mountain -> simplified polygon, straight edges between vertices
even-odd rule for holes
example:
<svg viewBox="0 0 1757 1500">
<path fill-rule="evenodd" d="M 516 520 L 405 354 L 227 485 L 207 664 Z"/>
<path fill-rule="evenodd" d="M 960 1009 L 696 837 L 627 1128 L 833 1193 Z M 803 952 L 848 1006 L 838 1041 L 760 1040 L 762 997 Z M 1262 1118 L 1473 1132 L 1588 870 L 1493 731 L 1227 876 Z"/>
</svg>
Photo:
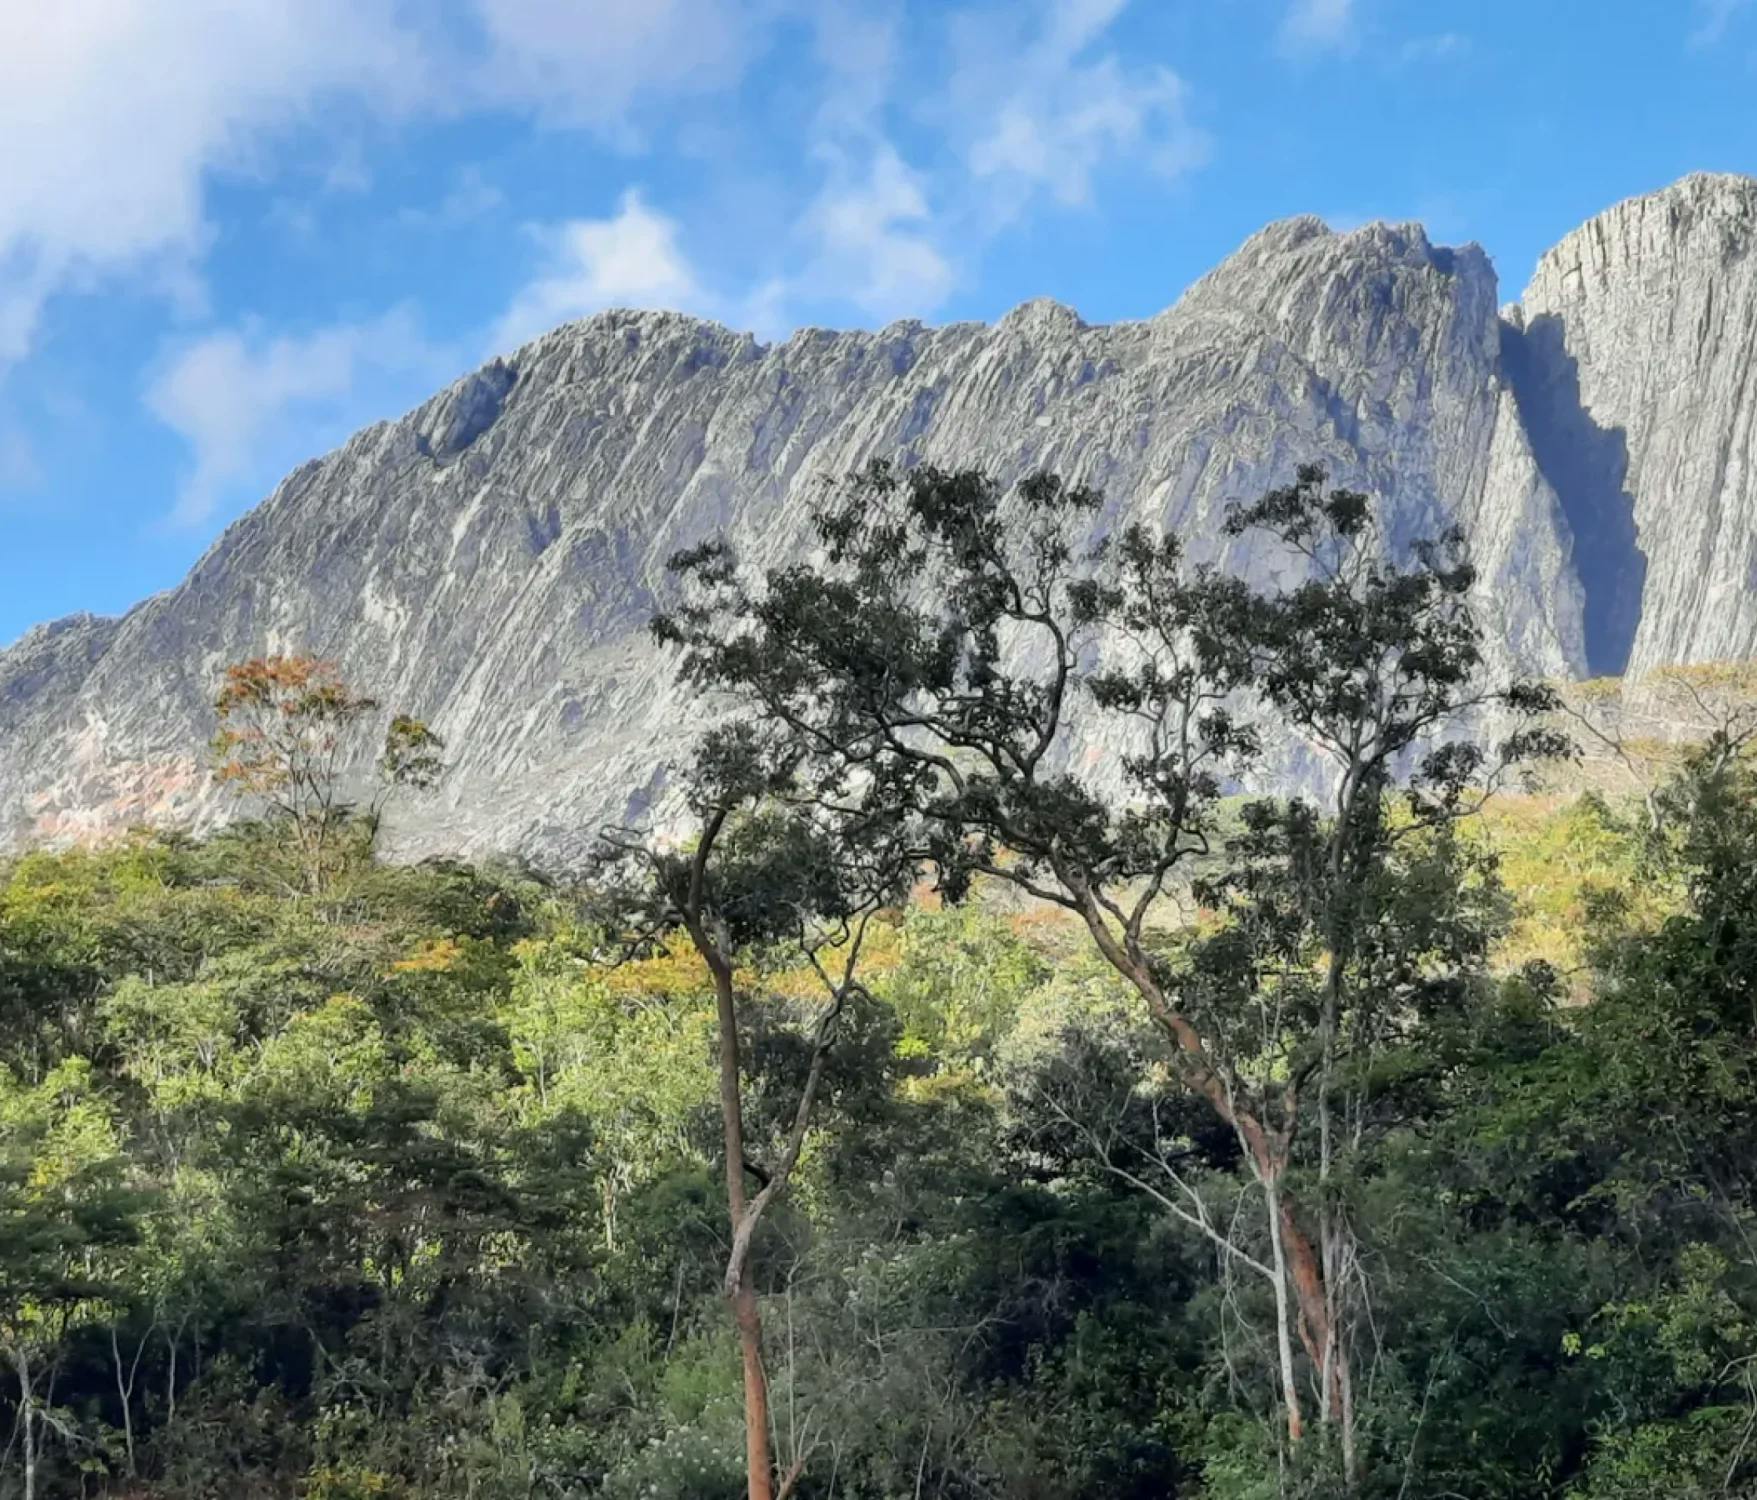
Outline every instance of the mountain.
<svg viewBox="0 0 1757 1500">
<path fill-rule="evenodd" d="M 224 812 L 202 769 L 215 679 L 225 663 L 270 651 L 310 651 L 338 660 L 349 679 L 429 721 L 452 745 L 446 786 L 397 836 L 401 851 L 576 853 L 602 819 L 640 816 L 700 714 L 644 631 L 672 550 L 724 531 L 749 561 L 776 561 L 800 549 L 817 487 L 875 456 L 988 466 L 1007 478 L 1046 465 L 1106 489 L 1105 527 L 1146 516 L 1177 526 L 1196 552 L 1257 575 L 1271 563 L 1219 538 L 1224 504 L 1282 482 L 1307 458 L 1386 500 L 1393 536 L 1407 540 L 1459 519 L 1473 537 L 1492 652 L 1502 664 L 1558 677 L 1757 652 L 1757 256 L 1757 181 L 1698 175 L 1594 218 L 1544 257 L 1522 302 L 1501 310 L 1494 268 L 1479 247 L 1439 248 L 1413 223 L 1335 232 L 1309 217 L 1269 226 L 1155 318 L 1097 328 L 1052 301 L 1024 304 L 992 326 L 896 324 L 871 334 L 806 330 L 774 345 L 678 314 L 610 312 L 559 328 L 297 471 L 217 541 L 182 584 L 114 620 L 80 616 L 35 629 L 0 655 L 0 841 L 78 837 L 147 819 L 207 824 Z M 1108 746 L 1076 746 L 1082 764 L 1103 766 Z"/>
<path fill-rule="evenodd" d="M 1660 193 L 1623 202 L 1573 233 L 1543 257 L 1510 326 L 1533 378 L 1527 425 L 1576 536 L 1577 569 L 1588 589 L 1588 657 L 1595 672 L 1643 671 L 1672 662 L 1757 655 L 1757 182 L 1744 177 L 1695 175 Z"/>
</svg>

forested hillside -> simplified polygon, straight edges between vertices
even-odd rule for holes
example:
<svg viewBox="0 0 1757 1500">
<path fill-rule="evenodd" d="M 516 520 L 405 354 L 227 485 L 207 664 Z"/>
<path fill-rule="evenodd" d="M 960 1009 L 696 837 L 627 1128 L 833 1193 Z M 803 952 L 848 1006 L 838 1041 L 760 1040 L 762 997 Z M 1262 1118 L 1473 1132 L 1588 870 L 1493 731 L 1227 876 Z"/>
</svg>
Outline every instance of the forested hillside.
<svg viewBox="0 0 1757 1500">
<path fill-rule="evenodd" d="M 606 830 L 591 864 L 562 871 L 376 858 L 378 805 L 343 805 L 328 772 L 382 711 L 325 667 L 282 659 L 239 666 L 218 688 L 216 765 L 257 815 L 203 841 L 146 831 L 95 849 L 29 852 L 0 869 L 0 1494 L 36 1497 L 947 1497 L 1698 1497 L 1747 1495 L 1757 1476 L 1757 742 L 1739 668 L 1567 692 L 1493 679 L 1468 604 L 1474 580 L 1460 536 L 1387 556 L 1368 500 L 1311 472 L 1228 517 L 1235 536 L 1302 560 L 1275 588 L 1186 567 L 1172 538 L 1131 529 L 1095 555 L 1074 547 L 1100 497 L 1043 475 L 1007 492 L 978 475 L 877 469 L 825 500 L 817 559 L 755 578 L 712 544 L 677 559 L 681 601 L 656 631 L 720 711 L 697 745 L 677 747 L 687 830 Z M 383 793 L 419 800 L 450 752 L 419 722 L 392 715 L 379 761 Z M 1101 795 L 1055 752 L 1076 694 L 1126 768 L 1127 793 Z M 1294 737 L 1333 790 L 1308 800 L 1251 793 L 1252 760 Z"/>
</svg>

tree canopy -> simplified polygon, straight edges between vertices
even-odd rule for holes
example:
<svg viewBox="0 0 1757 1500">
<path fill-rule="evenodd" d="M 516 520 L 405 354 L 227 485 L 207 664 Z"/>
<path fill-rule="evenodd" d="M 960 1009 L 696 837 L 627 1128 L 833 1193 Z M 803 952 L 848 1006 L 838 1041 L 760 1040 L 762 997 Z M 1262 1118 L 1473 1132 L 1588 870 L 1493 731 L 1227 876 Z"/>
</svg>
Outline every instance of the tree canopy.
<svg viewBox="0 0 1757 1500">
<path fill-rule="evenodd" d="M 1231 518 L 1277 566 L 1247 580 L 1193 563 L 1179 540 L 1138 527 L 1098 544 L 1102 497 L 1048 475 L 1008 488 L 981 474 L 876 468 L 825 494 L 813 558 L 756 575 L 715 544 L 678 559 L 679 592 L 656 628 L 704 696 L 704 733 L 677 757 L 671 806 L 653 827 L 605 830 L 597 862 L 562 879 L 509 864 L 381 860 L 367 792 L 382 731 L 390 781 L 431 782 L 441 747 L 326 669 L 249 667 L 221 718 L 259 815 L 201 839 L 141 832 L 96 849 L 21 852 L 0 873 L 0 1496 L 233 1497 L 949 1497 L 1734 1498 L 1757 1486 L 1757 761 L 1721 721 L 1665 755 L 1617 762 L 1640 782 L 1558 781 L 1567 698 L 1495 675 L 1475 628 L 1464 538 L 1390 548 L 1365 497 L 1307 471 Z M 302 819 L 327 826 L 321 862 L 303 861 Z M 1516 774 L 1541 757 L 1550 781 L 1526 792 Z"/>
</svg>

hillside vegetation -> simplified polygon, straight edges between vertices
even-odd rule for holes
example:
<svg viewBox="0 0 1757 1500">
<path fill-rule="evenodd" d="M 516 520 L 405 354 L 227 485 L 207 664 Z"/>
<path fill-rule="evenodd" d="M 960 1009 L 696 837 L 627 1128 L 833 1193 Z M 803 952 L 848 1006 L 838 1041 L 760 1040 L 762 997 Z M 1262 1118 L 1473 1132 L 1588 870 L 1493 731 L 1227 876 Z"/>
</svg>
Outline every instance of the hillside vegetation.
<svg viewBox="0 0 1757 1500">
<path fill-rule="evenodd" d="M 1095 560 L 1061 542 L 1096 498 L 1044 477 L 1009 497 L 976 475 L 870 473 L 824 509 L 824 561 L 752 583 L 713 546 L 680 558 L 681 601 L 657 628 L 730 712 L 679 760 L 686 831 L 608 830 L 589 870 L 385 863 L 373 851 L 386 803 L 438 784 L 445 747 L 422 723 L 391 715 L 373 797 L 348 801 L 331 770 L 380 709 L 323 665 L 281 657 L 239 665 L 219 688 L 217 768 L 258 814 L 204 840 L 147 832 L 97 849 L 31 852 L 0 870 L 0 1494 L 39 1497 L 552 1497 L 1206 1497 L 1679 1497 L 1741 1496 L 1757 1477 L 1757 770 L 1746 725 L 1724 715 L 1623 788 L 1557 778 L 1580 700 L 1487 678 L 1469 615 L 1470 567 L 1444 538 L 1395 567 L 1377 551 L 1366 501 L 1309 472 L 1235 517 L 1307 557 L 1309 579 L 1275 593 L 1184 567 L 1169 540 L 1132 532 Z M 1065 775 L 1046 752 L 1072 692 L 1136 728 L 1114 796 Z M 1335 795 L 1249 796 L 1236 777 L 1277 727 L 1330 750 Z M 1447 732 L 1492 711 L 1504 735 L 1490 746 Z M 1547 765 L 1547 788 L 1490 795 Z"/>
</svg>

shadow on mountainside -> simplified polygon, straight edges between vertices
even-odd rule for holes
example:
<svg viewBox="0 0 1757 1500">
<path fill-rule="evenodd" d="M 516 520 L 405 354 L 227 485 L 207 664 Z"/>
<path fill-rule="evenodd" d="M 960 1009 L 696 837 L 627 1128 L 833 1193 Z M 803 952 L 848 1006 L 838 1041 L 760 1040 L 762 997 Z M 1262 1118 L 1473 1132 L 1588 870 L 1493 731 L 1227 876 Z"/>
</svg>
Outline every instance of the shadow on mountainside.
<svg viewBox="0 0 1757 1500">
<path fill-rule="evenodd" d="M 1590 676 L 1620 675 L 1627 666 L 1640 616 L 1648 560 L 1638 545 L 1633 498 L 1625 486 L 1628 458 L 1625 430 L 1600 426 L 1582 404 L 1577 360 L 1566 350 L 1561 319 L 1545 314 L 1523 329 L 1502 322 L 1501 359 L 1538 467 L 1557 496 L 1572 535 L 1574 565 L 1583 590 L 1586 665 Z"/>
</svg>

